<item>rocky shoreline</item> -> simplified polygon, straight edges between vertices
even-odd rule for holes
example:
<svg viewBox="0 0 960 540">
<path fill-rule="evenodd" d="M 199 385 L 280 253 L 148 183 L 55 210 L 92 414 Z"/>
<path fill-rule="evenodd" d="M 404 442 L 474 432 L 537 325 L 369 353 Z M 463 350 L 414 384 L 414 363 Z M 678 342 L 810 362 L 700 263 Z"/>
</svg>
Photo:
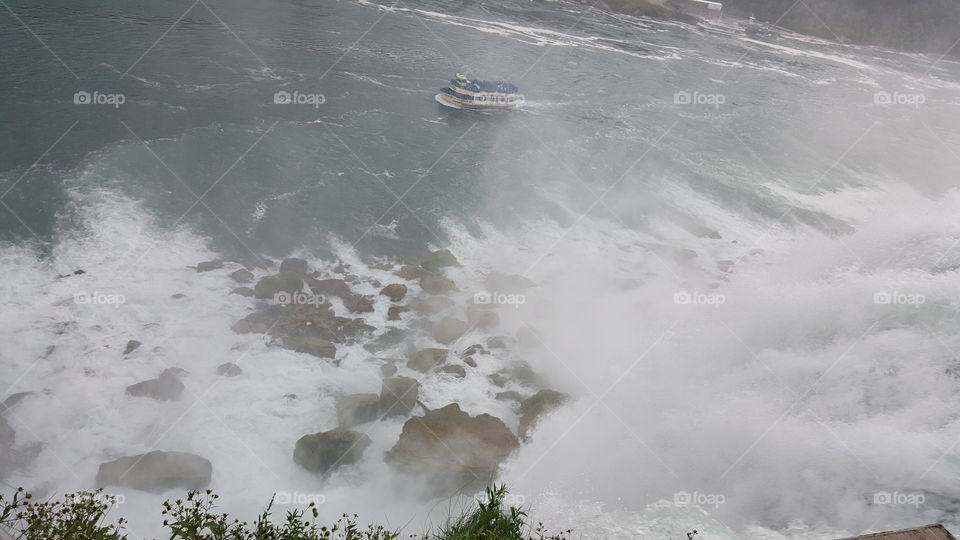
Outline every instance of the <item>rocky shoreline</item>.
<svg viewBox="0 0 960 540">
<path fill-rule="evenodd" d="M 193 267 L 196 272 L 223 273 L 225 293 L 248 305 L 249 313 L 231 325 L 235 333 L 262 335 L 270 347 L 286 349 L 337 366 L 344 358 L 339 349 L 360 346 L 371 355 L 362 364 L 381 381 L 380 392 L 336 395 L 336 426 L 303 435 L 290 450 L 294 463 L 321 478 L 365 460 L 383 459 L 396 474 L 418 480 L 424 496 L 441 496 L 459 492 L 471 493 L 492 483 L 501 464 L 529 437 L 540 418 L 571 400 L 571 396 L 544 386 L 545 378 L 517 356 L 516 350 L 537 340 L 525 326 L 508 331 L 501 322 L 500 311 L 514 307 L 484 301 L 484 296 L 463 291 L 447 272 L 461 264 L 449 250 L 439 250 L 415 260 L 380 261 L 373 267 L 391 279 L 363 278 L 346 263 L 322 264 L 323 270 L 312 268 L 306 259 L 288 258 L 278 264 L 272 261 L 204 261 Z M 100 465 L 95 487 L 119 486 L 154 493 L 171 489 L 186 490 L 203 489 L 211 483 L 216 464 L 201 456 L 172 449 L 116 458 Z M 439 379 L 450 382 L 467 378 L 485 386 L 490 399 L 513 413 L 512 418 L 470 413 L 454 402 L 428 408 L 422 383 Z M 153 378 L 126 387 L 129 398 L 156 400 L 158 406 L 183 398 L 188 370 L 169 366 Z M 400 436 L 383 456 L 369 456 L 371 426 L 383 420 L 404 421 Z M 517 295 L 537 285 L 522 276 L 491 272 L 483 282 L 488 290 Z M 241 365 L 225 361 L 215 369 L 225 382 L 245 376 Z M 16 433 L 0 415 L 0 447 L 12 449 Z M 142 343 L 131 339 L 123 349 L 123 357 L 139 354 Z"/>
</svg>

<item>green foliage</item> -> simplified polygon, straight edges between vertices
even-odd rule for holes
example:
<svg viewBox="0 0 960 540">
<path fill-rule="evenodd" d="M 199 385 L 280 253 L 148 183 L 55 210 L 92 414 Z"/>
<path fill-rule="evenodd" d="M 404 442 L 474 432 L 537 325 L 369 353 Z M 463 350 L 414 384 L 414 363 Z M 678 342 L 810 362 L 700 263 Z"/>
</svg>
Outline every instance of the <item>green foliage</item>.
<svg viewBox="0 0 960 540">
<path fill-rule="evenodd" d="M 504 508 L 504 502 L 507 492 L 506 485 L 487 487 L 485 502 L 479 502 L 476 509 L 464 515 L 433 536 L 434 540 L 562 540 L 570 531 L 554 536 L 548 536 L 542 524 L 538 524 L 532 536 L 525 536 L 527 514 L 519 508 L 515 507 Z"/>
<path fill-rule="evenodd" d="M 192 491 L 185 498 L 163 503 L 164 526 L 169 530 L 169 540 L 399 540 L 401 534 L 379 525 L 358 526 L 356 516 L 343 515 L 333 525 L 325 526 L 315 524 L 319 513 L 313 502 L 304 510 L 288 511 L 283 521 L 276 523 L 271 519 L 273 502 L 251 523 L 239 521 L 215 510 L 218 495 L 207 489 L 204 493 Z M 36 502 L 20 487 L 9 500 L 0 494 L 0 530 L 9 534 L 16 540 L 127 540 L 127 535 L 123 533 L 124 520 L 119 518 L 115 524 L 104 525 L 106 515 L 117 500 L 99 491 L 66 495 L 62 501 Z M 505 508 L 506 486 L 487 488 L 485 501 L 441 530 L 423 537 L 410 536 L 424 540 L 565 540 L 568 532 L 549 537 L 541 523 L 527 534 L 526 512 L 516 507 Z"/>
</svg>

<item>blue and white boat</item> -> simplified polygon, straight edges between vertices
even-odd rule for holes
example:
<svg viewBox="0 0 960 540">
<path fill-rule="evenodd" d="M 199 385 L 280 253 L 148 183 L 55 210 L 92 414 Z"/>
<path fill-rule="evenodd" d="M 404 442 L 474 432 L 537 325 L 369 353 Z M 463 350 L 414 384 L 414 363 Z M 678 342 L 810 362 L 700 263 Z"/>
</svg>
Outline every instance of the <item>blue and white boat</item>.
<svg viewBox="0 0 960 540">
<path fill-rule="evenodd" d="M 488 81 L 469 78 L 461 74 L 457 74 L 455 78 L 451 79 L 450 85 L 442 89 L 435 98 L 438 102 L 446 106 L 462 109 L 509 109 L 516 108 L 523 100 L 523 96 L 515 85 L 501 81 Z"/>
</svg>

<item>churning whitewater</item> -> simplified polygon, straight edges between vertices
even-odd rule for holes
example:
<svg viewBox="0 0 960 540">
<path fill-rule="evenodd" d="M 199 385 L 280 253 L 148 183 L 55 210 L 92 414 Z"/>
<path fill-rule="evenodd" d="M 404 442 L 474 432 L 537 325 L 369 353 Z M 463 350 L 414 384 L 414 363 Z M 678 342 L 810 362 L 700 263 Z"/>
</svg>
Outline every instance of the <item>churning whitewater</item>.
<svg viewBox="0 0 960 540">
<path fill-rule="evenodd" d="M 0 76 L 12 97 L 1 108 L 29 137 L 6 135 L 0 175 L 0 392 L 15 440 L 0 463 L 4 486 L 52 497 L 97 486 L 100 464 L 157 450 L 191 453 L 209 461 L 224 512 L 254 516 L 273 495 L 281 511 L 315 502 L 328 521 L 345 512 L 412 532 L 427 529 L 473 499 L 473 490 L 452 498 L 426 494 L 429 474 L 407 475 L 396 466 L 407 419 L 456 403 L 469 417 L 494 416 L 515 443 L 493 469 L 534 519 L 589 539 L 679 538 L 695 528 L 703 538 L 829 538 L 931 522 L 960 525 L 960 357 L 960 221 L 958 106 L 960 64 L 950 59 L 787 36 L 774 43 L 705 33 L 693 25 L 617 15 L 576 5 L 420 1 L 394 4 L 362 0 L 318 5 L 208 2 L 179 17 L 188 6 L 151 6 L 149 15 L 77 13 L 71 37 L 51 41 L 61 60 L 25 38 L 0 37 L 12 67 Z M 344 396 L 383 405 L 385 377 L 416 378 L 419 396 L 408 412 L 351 426 L 369 440 L 353 461 L 316 473 L 293 456 L 302 437 L 343 426 Z M 285 286 L 260 294 L 290 258 L 305 261 L 298 296 L 326 306 L 330 349 L 274 331 Z M 526 101 L 512 112 L 457 111 L 439 106 L 432 97 L 461 68 L 517 82 Z M 162 536 L 160 503 L 178 492 L 111 486 L 129 530 L 141 539 Z M 64 22 L 44 26 L 42 10 L 24 6 L 26 23 L 53 34 Z M 423 366 L 420 351 L 449 349 L 444 366 Z M 558 400 L 531 421 L 529 399 L 537 394 Z M 75 93 L 124 97 L 76 104 Z M 454 262 L 421 258 L 449 250 Z"/>
</svg>

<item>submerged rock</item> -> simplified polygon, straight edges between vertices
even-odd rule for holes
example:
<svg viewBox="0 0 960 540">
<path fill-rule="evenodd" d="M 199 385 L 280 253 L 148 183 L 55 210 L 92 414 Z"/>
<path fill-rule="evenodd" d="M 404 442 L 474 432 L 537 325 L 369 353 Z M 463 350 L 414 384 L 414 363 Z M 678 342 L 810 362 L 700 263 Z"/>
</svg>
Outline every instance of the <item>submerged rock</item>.
<svg viewBox="0 0 960 540">
<path fill-rule="evenodd" d="M 460 264 L 456 257 L 447 249 L 442 249 L 429 253 L 422 257 L 419 262 L 421 267 L 429 271 L 434 271 L 445 267 L 454 266 L 460 266 Z"/>
<path fill-rule="evenodd" d="M 236 287 L 229 293 L 239 295 L 245 297 L 253 297 L 255 294 L 254 290 L 249 287 Z"/>
<path fill-rule="evenodd" d="M 471 417 L 454 403 L 406 421 L 398 441 L 385 457 L 386 462 L 401 472 L 425 479 L 432 491 L 447 492 L 466 487 L 484 487 L 492 481 L 500 464 L 518 445 L 517 439 L 500 419 L 487 414 Z"/>
<path fill-rule="evenodd" d="M 11 394 L 7 397 L 0 408 L 0 413 L 4 412 L 5 410 L 13 407 L 19 403 L 19 402 L 28 397 L 34 395 L 34 392 L 30 391 L 25 391 Z"/>
<path fill-rule="evenodd" d="M 196 269 L 197 272 L 205 272 L 223 268 L 224 264 L 222 260 L 217 259 L 215 260 L 202 262 L 197 264 Z"/>
<path fill-rule="evenodd" d="M 310 336 L 289 336 L 284 338 L 281 343 L 285 348 L 323 358 L 331 358 L 335 357 L 336 351 L 336 346 L 329 341 L 321 338 Z"/>
<path fill-rule="evenodd" d="M 456 291 L 456 284 L 451 280 L 439 274 L 430 274 L 421 278 L 419 283 L 424 292 L 435 294 L 441 294 Z"/>
<path fill-rule="evenodd" d="M 173 401 L 179 399 L 185 387 L 176 374 L 170 370 L 164 370 L 158 378 L 144 381 L 126 387 L 127 394 L 137 397 L 147 397 L 158 400 L 165 401 Z"/>
<path fill-rule="evenodd" d="M 252 281 L 255 275 L 250 271 L 246 269 L 238 269 L 230 274 L 230 277 L 234 280 L 239 283 L 248 283 Z"/>
<path fill-rule="evenodd" d="M 201 490 L 209 485 L 212 474 L 212 466 L 209 461 L 198 455 L 181 452 L 152 451 L 146 454 L 125 457 L 100 465 L 96 480 L 97 487 L 116 486 L 126 487 L 152 493 L 160 493 L 169 489 L 186 490 Z"/>
<path fill-rule="evenodd" d="M 396 321 L 401 319 L 401 314 L 409 310 L 409 308 L 405 306 L 389 306 L 387 314 L 387 319 L 390 321 Z"/>
<path fill-rule="evenodd" d="M 125 349 L 123 353 L 125 355 L 129 354 L 140 347 L 143 344 L 137 340 L 129 340 L 126 345 Z"/>
<path fill-rule="evenodd" d="M 521 417 L 520 417 L 518 433 L 521 439 L 526 439 L 529 433 L 543 416 L 567 403 L 571 400 L 571 396 L 567 394 L 553 390 L 546 389 L 538 392 L 522 402 L 520 410 Z"/>
<path fill-rule="evenodd" d="M 536 286 L 536 283 L 523 276 L 514 274 L 506 274 L 494 271 L 486 277 L 485 282 L 488 291 L 508 294 L 515 293 Z"/>
<path fill-rule="evenodd" d="M 385 416 L 404 415 L 410 414 L 417 404 L 417 400 L 419 396 L 420 383 L 414 379 L 400 376 L 388 378 L 383 380 L 379 401 L 380 413 Z"/>
<path fill-rule="evenodd" d="M 470 326 L 485 330 L 489 330 L 497 327 L 500 323 L 500 319 L 499 314 L 495 311 L 487 309 L 483 309 L 471 306 L 467 310 L 467 320 Z"/>
<path fill-rule="evenodd" d="M 416 352 L 407 362 L 407 367 L 425 373 L 445 362 L 449 353 L 449 349 L 427 348 Z"/>
<path fill-rule="evenodd" d="M 459 378 L 463 378 L 466 376 L 466 372 L 465 368 L 461 365 L 452 364 L 450 365 L 443 366 L 438 369 L 439 372 L 449 374 Z"/>
<path fill-rule="evenodd" d="M 424 315 L 431 315 L 439 313 L 455 306 L 456 302 L 449 298 L 437 296 L 437 297 L 419 298 L 410 303 L 410 307 L 419 314 Z"/>
<path fill-rule="evenodd" d="M 451 317 L 444 317 L 434 325 L 430 335 L 437 341 L 445 345 L 449 344 L 463 336 L 470 328 L 467 322 Z"/>
<path fill-rule="evenodd" d="M 294 451 L 294 462 L 308 470 L 324 474 L 341 465 L 351 465 L 359 462 L 365 450 L 372 442 L 367 435 L 353 431 L 338 428 L 333 430 L 303 436 L 297 441 Z"/>
<path fill-rule="evenodd" d="M 380 414 L 380 395 L 369 393 L 353 394 L 340 397 L 336 399 L 336 411 L 339 428 L 347 428 L 373 421 L 379 418 Z"/>
<path fill-rule="evenodd" d="M 341 279 L 325 279 L 321 280 L 312 278 L 308 278 L 307 284 L 312 292 L 316 294 L 328 296 L 335 296 L 345 300 L 353 297 L 354 294 L 347 283 Z"/>
<path fill-rule="evenodd" d="M 381 289 L 379 294 L 388 297 L 393 302 L 398 302 L 406 296 L 408 289 L 406 285 L 402 284 L 391 284 Z"/>
<path fill-rule="evenodd" d="M 241 375 L 243 372 L 241 368 L 237 365 L 231 362 L 227 362 L 222 364 L 217 367 L 217 373 L 222 376 L 233 377 Z"/>
<path fill-rule="evenodd" d="M 369 313 L 374 311 L 374 307 L 371 300 L 361 295 L 354 295 L 347 299 L 344 299 L 344 303 L 348 310 L 353 313 Z"/>
<path fill-rule="evenodd" d="M 290 272 L 281 272 L 275 275 L 262 278 L 258 281 L 254 288 L 255 297 L 259 299 L 273 299 L 278 293 L 283 292 L 292 295 L 302 290 L 303 286 L 303 282 L 300 276 Z"/>
</svg>

